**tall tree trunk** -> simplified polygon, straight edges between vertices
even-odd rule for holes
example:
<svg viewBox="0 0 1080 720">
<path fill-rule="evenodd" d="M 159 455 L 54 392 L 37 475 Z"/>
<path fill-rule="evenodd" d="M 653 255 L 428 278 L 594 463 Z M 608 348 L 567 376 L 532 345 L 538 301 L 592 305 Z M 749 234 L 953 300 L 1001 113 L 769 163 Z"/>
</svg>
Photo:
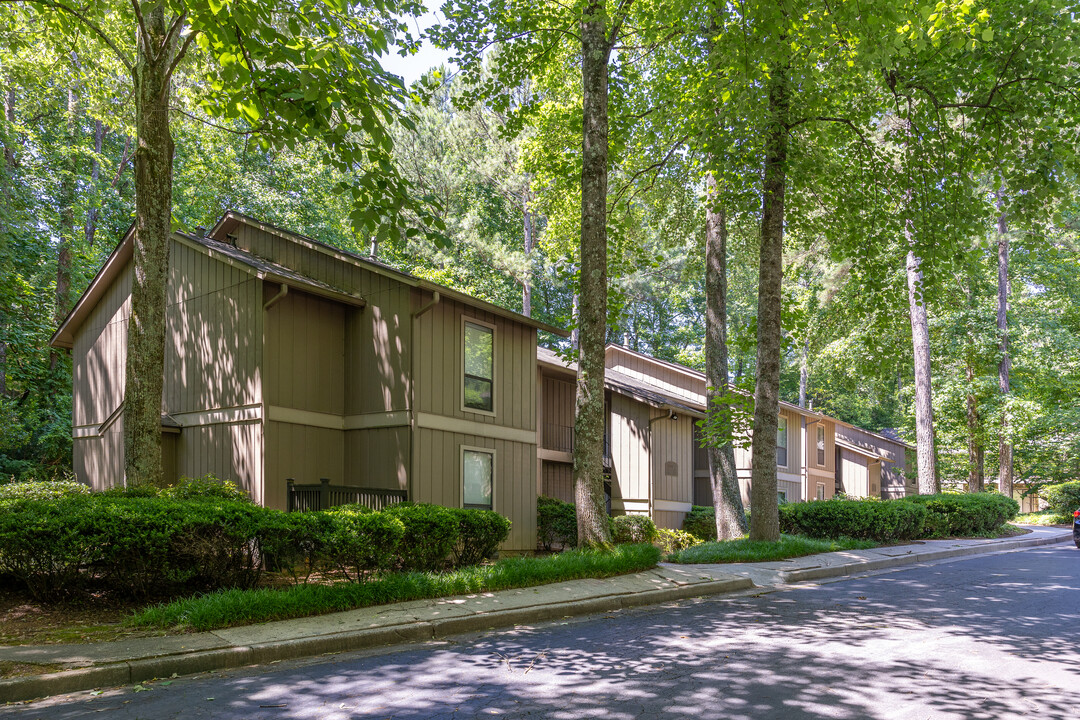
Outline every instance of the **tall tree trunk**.
<svg viewBox="0 0 1080 720">
<path fill-rule="evenodd" d="M 607 20 L 605 3 L 599 0 L 589 0 L 585 7 L 581 26 L 583 101 L 583 158 L 581 191 L 582 207 L 580 250 L 579 368 L 577 382 L 574 455 L 574 480 L 579 544 L 583 546 L 605 545 L 610 541 L 605 506 L 603 479 L 605 341 L 607 325 L 607 255 L 606 214 L 608 175 L 608 62 L 611 46 L 607 36 Z"/>
<path fill-rule="evenodd" d="M 5 204 L 12 200 L 11 190 L 14 182 L 14 174 L 16 166 L 16 147 L 15 134 L 12 128 L 15 120 L 15 111 L 16 95 L 13 81 L 9 79 L 7 88 L 4 94 L 4 118 L 8 129 L 3 137 L 4 145 L 4 198 Z M 8 347 L 7 338 L 9 317 L 7 305 L 0 303 L 0 399 L 7 397 L 7 365 Z M 6 233 L 0 233 L 0 271 L 7 271 L 8 250 Z"/>
<path fill-rule="evenodd" d="M 166 290 L 171 224 L 171 203 L 174 147 L 170 132 L 169 111 L 170 88 L 168 70 L 175 53 L 175 38 L 164 48 L 167 31 L 163 5 L 144 3 L 144 15 L 148 38 L 140 38 L 139 55 L 133 71 L 137 137 L 135 161 L 136 213 L 134 247 L 134 270 L 127 352 L 124 420 L 126 480 L 128 484 L 161 484 L 163 480 L 161 448 L 161 413 L 164 373 Z"/>
<path fill-rule="evenodd" d="M 915 402 L 918 487 L 919 494 L 935 494 L 941 491 L 937 472 L 931 388 L 931 370 L 927 308 L 923 292 L 921 262 L 910 248 L 913 241 L 910 220 L 905 229 L 909 246 L 906 261 L 906 269 L 914 356 Z"/>
<path fill-rule="evenodd" d="M 997 192 L 997 206 L 999 213 L 997 225 L 998 245 L 997 329 L 999 334 L 1001 355 L 999 366 L 999 387 L 1003 402 L 999 443 L 999 469 L 998 490 L 1009 498 L 1013 495 L 1013 450 L 1010 437 L 1008 402 L 1010 394 L 1010 364 L 1007 317 L 1009 289 L 1009 243 L 1007 217 L 1004 205 L 1004 181 Z"/>
<path fill-rule="evenodd" d="M 709 413 L 732 412 L 726 405 L 716 405 L 714 400 L 729 390 L 729 366 L 726 339 L 726 298 L 727 294 L 726 255 L 727 231 L 725 211 L 718 206 L 719 200 L 715 177 L 711 173 L 707 179 L 708 187 L 706 221 L 706 269 L 705 286 L 706 296 L 705 359 L 707 407 Z M 729 440 L 720 445 L 710 444 L 707 450 L 718 540 L 735 539 L 747 532 L 747 522 L 738 481 L 733 444 Z M 731 427 L 730 421 L 724 425 Z"/>
<path fill-rule="evenodd" d="M 104 126 L 102 120 L 96 120 L 94 134 L 94 154 L 91 161 L 91 193 L 92 201 L 87 211 L 84 236 L 87 247 L 93 247 L 96 232 L 96 228 L 99 211 L 97 205 L 100 198 L 100 193 L 98 189 L 98 184 L 100 172 L 100 165 L 99 158 L 102 154 L 104 133 Z"/>
<path fill-rule="evenodd" d="M 76 178 L 78 170 L 76 145 L 77 139 L 78 101 L 74 86 L 68 89 L 66 127 L 66 156 L 61 175 L 59 193 L 60 237 L 57 252 L 57 262 L 54 295 L 54 321 L 57 326 L 64 320 L 69 310 L 72 267 L 72 250 L 75 232 Z M 60 351 L 53 347 L 50 351 L 50 370 L 54 372 L 60 360 Z M 78 60 L 74 58 L 77 68 Z"/>
<path fill-rule="evenodd" d="M 800 368 L 799 391 L 799 408 L 806 408 L 807 404 L 807 393 L 809 366 L 808 368 L 809 337 L 806 337 L 802 346 L 800 354 Z"/>
<path fill-rule="evenodd" d="M 534 235 L 535 231 L 533 215 L 529 205 L 531 194 L 527 186 L 522 193 L 524 249 L 526 264 L 526 270 L 522 284 L 522 314 L 531 318 L 532 310 L 532 253 L 535 240 Z"/>
<path fill-rule="evenodd" d="M 750 500 L 751 510 L 750 539 L 775 541 L 779 539 L 776 454 L 779 406 L 780 359 L 782 338 L 781 312 L 782 306 L 782 250 L 788 143 L 788 118 L 790 98 L 790 87 L 785 68 L 778 67 L 768 82 L 769 111 L 765 139 L 765 158 L 759 268 L 757 345 L 757 372 L 755 392 Z"/>
<path fill-rule="evenodd" d="M 983 462 L 983 450 L 980 438 L 980 427 L 977 398 L 974 391 L 974 368 L 969 358 L 966 364 L 966 374 L 968 385 L 968 392 L 966 400 L 966 408 L 968 432 L 968 445 L 969 465 L 968 492 L 982 492 L 984 483 Z"/>
</svg>

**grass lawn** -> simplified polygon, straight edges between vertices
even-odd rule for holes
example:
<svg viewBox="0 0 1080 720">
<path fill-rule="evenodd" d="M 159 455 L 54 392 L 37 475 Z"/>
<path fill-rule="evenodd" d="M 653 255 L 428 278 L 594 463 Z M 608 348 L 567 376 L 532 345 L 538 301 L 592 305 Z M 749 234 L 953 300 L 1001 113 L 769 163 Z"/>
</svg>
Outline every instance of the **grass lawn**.
<svg viewBox="0 0 1080 720">
<path fill-rule="evenodd" d="M 669 562 L 684 564 L 701 564 L 772 561 L 820 553 L 847 550 L 876 548 L 879 544 L 871 541 L 846 539 L 822 540 L 798 536 L 782 535 L 779 542 L 761 541 L 754 541 L 744 538 L 735 540 L 703 543 L 668 555 L 665 559 Z"/>
<path fill-rule="evenodd" d="M 1048 510 L 1044 510 L 1033 513 L 1019 515 L 1010 523 L 1021 525 L 1037 525 L 1041 526 L 1064 525 L 1072 525 L 1073 519 L 1070 514 L 1061 514 Z"/>
<path fill-rule="evenodd" d="M 225 627 L 316 615 L 390 603 L 527 587 L 575 579 L 608 577 L 650 569 L 657 564 L 661 551 L 649 544 L 616 546 L 611 552 L 569 551 L 545 557 L 519 557 L 503 559 L 492 564 L 467 568 L 445 573 L 394 573 L 362 583 L 343 583 L 328 585 L 299 585 L 282 589 L 223 590 L 150 607 L 136 613 L 125 622 L 128 626 L 146 628 L 180 628 L 204 631 Z"/>
</svg>

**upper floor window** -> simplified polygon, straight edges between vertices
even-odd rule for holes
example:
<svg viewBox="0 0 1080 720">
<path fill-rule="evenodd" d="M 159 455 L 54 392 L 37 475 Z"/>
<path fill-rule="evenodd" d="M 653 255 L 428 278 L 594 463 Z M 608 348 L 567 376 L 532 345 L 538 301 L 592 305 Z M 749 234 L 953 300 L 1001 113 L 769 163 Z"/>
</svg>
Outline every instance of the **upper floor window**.
<svg viewBox="0 0 1080 720">
<path fill-rule="evenodd" d="M 788 421 L 786 417 L 781 416 L 778 421 L 776 459 L 777 465 L 781 467 L 787 467 L 788 463 L 787 459 L 788 451 Z"/>
<path fill-rule="evenodd" d="M 826 462 L 825 447 L 825 427 L 819 422 L 816 432 L 817 436 L 816 444 L 817 456 L 817 466 L 825 466 Z"/>
<path fill-rule="evenodd" d="M 464 325 L 464 408 L 494 413 L 493 396 L 494 374 L 494 330 L 489 327 L 466 321 Z"/>
</svg>

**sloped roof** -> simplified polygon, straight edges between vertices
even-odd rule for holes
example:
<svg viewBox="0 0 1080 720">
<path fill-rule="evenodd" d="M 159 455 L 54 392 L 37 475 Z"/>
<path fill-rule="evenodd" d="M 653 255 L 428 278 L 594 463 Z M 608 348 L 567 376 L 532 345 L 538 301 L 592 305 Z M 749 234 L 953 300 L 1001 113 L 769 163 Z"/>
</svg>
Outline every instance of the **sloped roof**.
<svg viewBox="0 0 1080 720">
<path fill-rule="evenodd" d="M 208 233 L 213 239 L 224 240 L 240 224 L 248 225 L 308 247 L 314 250 L 394 279 L 411 286 L 438 293 L 447 298 L 561 337 L 570 337 L 568 331 L 456 290 L 410 274 L 369 257 L 341 249 L 307 236 L 272 225 L 235 211 L 229 210 Z"/>
</svg>

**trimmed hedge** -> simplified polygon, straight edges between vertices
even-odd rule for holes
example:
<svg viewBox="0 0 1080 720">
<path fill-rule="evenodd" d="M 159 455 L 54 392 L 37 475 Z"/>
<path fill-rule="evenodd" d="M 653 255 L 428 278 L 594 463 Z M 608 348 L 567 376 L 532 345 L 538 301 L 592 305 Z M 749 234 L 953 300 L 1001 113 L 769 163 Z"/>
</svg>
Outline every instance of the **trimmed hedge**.
<svg viewBox="0 0 1080 720">
<path fill-rule="evenodd" d="M 265 567 L 290 573 L 295 583 L 306 583 L 314 573 L 340 573 L 350 580 L 363 581 L 391 569 L 436 570 L 480 562 L 493 554 L 509 533 L 510 521 L 493 512 L 404 503 L 379 513 L 357 505 L 341 506 L 325 512 L 285 513 L 260 507 L 246 499 L 222 499 L 236 495 L 228 485 L 200 479 L 180 493 L 193 489 L 185 501 L 166 496 L 136 497 L 115 492 L 55 496 L 54 490 L 44 494 L 51 499 L 32 498 L 0 500 L 0 571 L 22 582 L 36 599 L 53 600 L 97 588 L 137 598 L 228 588 L 250 588 L 257 584 Z"/>
<path fill-rule="evenodd" d="M 816 538 L 846 538 L 880 541 L 912 540 L 922 536 L 928 513 L 925 507 L 902 501 L 887 501 L 839 499 L 784 504 L 779 507 L 781 533 Z"/>
<path fill-rule="evenodd" d="M 552 497 L 540 496 L 537 500 L 537 536 L 538 544 L 544 551 L 551 551 L 557 546 L 568 548 L 576 547 L 578 535 L 577 531 L 576 508 L 574 504 L 564 502 Z"/>
<path fill-rule="evenodd" d="M 924 507 L 929 511 L 924 537 L 968 536 L 987 533 L 1000 527 L 1019 514 L 1019 505 L 1015 500 L 994 492 L 978 493 L 918 495 L 908 497 L 898 501 Z"/>
<path fill-rule="evenodd" d="M 160 496 L 181 500 L 190 500 L 209 499 L 252 502 L 250 496 L 232 481 L 228 480 L 221 480 L 209 474 L 199 478 L 182 478 L 175 484 L 160 491 Z"/>
<path fill-rule="evenodd" d="M 715 508 L 707 506 L 692 506 L 691 511 L 685 516 L 682 529 L 699 539 L 706 541 L 717 541 L 717 534 L 715 512 Z"/>
<path fill-rule="evenodd" d="M 625 515 L 610 518 L 610 526 L 612 541 L 616 544 L 627 544 L 652 543 L 657 537 L 657 529 L 653 521 L 648 516 L 640 515 Z"/>
<path fill-rule="evenodd" d="M 1048 505 L 1048 509 L 1057 513 L 1071 515 L 1075 510 L 1080 509 L 1080 481 L 1073 481 L 1045 486 L 1040 493 Z"/>
</svg>

